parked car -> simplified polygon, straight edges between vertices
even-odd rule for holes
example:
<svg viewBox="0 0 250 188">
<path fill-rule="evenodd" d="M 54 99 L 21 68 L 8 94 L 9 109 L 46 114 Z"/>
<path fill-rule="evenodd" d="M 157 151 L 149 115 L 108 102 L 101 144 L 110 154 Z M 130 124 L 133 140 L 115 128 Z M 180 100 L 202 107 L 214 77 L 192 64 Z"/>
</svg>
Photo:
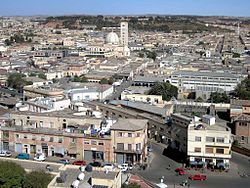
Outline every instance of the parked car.
<svg viewBox="0 0 250 188">
<path fill-rule="evenodd" d="M 65 164 L 69 164 L 70 163 L 68 159 L 61 159 L 57 162 L 60 163 Z"/>
<path fill-rule="evenodd" d="M 110 171 L 114 169 L 114 165 L 110 163 L 107 163 L 102 167 L 106 170 L 110 170 Z"/>
<path fill-rule="evenodd" d="M 176 168 L 175 171 L 176 172 L 180 175 L 185 175 L 186 173 L 183 168 Z"/>
<path fill-rule="evenodd" d="M 182 170 L 181 170 L 177 173 L 180 175 L 185 175 L 186 173 L 186 171 Z"/>
<path fill-rule="evenodd" d="M 206 176 L 204 175 L 198 174 L 193 175 L 189 176 L 189 179 L 194 180 L 200 180 L 201 181 L 206 180 Z"/>
<path fill-rule="evenodd" d="M 71 164 L 76 165 L 81 165 L 79 166 L 84 165 L 85 167 L 86 163 L 85 161 L 77 160 L 79 161 L 75 161 Z"/>
<path fill-rule="evenodd" d="M 94 167 L 101 167 L 101 163 L 97 161 L 93 162 L 88 164 Z"/>
<path fill-rule="evenodd" d="M 20 153 L 15 157 L 18 159 L 27 159 L 28 161 L 29 157 L 29 154 L 25 153 Z"/>
<path fill-rule="evenodd" d="M 177 168 L 176 167 L 175 172 L 183 171 L 185 169 L 181 168 Z"/>
<path fill-rule="evenodd" d="M 124 172 L 128 170 L 132 170 L 133 169 L 132 165 L 131 165 L 127 163 L 122 163 L 124 164 L 118 165 L 119 170 L 120 168 L 122 172 L 123 170 Z"/>
<path fill-rule="evenodd" d="M 0 152 L 0 157 L 10 157 L 12 154 L 8 151 L 3 150 L 1 151 Z"/>
<path fill-rule="evenodd" d="M 46 158 L 44 153 L 37 153 L 33 159 L 37 161 L 45 161 Z"/>
</svg>

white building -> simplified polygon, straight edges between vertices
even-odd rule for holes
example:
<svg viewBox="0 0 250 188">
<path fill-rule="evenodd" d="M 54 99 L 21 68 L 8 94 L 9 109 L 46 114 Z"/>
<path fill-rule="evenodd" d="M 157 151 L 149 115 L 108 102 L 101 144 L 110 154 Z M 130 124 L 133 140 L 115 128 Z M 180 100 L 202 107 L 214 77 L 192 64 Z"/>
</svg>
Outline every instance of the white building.
<svg viewBox="0 0 250 188">
<path fill-rule="evenodd" d="M 43 113 L 48 112 L 63 110 L 66 108 L 69 108 L 70 104 L 70 99 L 59 99 L 59 100 L 55 98 L 48 98 L 39 97 L 32 99 L 28 100 L 23 103 L 17 103 L 16 106 L 19 111 L 27 111 Z"/>
<path fill-rule="evenodd" d="M 177 86 L 178 88 L 181 84 L 185 89 L 191 89 L 195 90 L 195 89 L 199 88 L 199 90 L 210 91 L 216 91 L 222 89 L 225 91 L 230 91 L 234 90 L 237 85 L 241 80 L 239 76 L 228 73 L 224 73 L 206 72 L 185 71 L 184 71 L 177 71 L 172 74 L 170 80 L 169 80 L 171 84 Z"/>
<path fill-rule="evenodd" d="M 173 127 L 171 133 L 174 139 L 173 143 L 170 145 L 181 151 L 186 153 L 190 165 L 205 164 L 205 166 L 213 165 L 218 167 L 222 166 L 225 167 L 229 167 L 229 161 L 231 158 L 231 144 L 232 146 L 231 132 L 230 128 L 227 127 L 224 122 L 215 122 L 215 117 L 204 115 L 202 119 L 198 118 L 192 118 L 184 115 L 178 114 L 172 114 Z"/>
<path fill-rule="evenodd" d="M 74 102 L 79 101 L 99 100 L 103 100 L 107 98 L 108 96 L 112 94 L 114 90 L 113 91 L 113 86 L 109 85 L 103 85 L 100 87 L 89 87 L 79 88 L 71 89 L 66 92 L 66 94 L 70 100 Z"/>
</svg>

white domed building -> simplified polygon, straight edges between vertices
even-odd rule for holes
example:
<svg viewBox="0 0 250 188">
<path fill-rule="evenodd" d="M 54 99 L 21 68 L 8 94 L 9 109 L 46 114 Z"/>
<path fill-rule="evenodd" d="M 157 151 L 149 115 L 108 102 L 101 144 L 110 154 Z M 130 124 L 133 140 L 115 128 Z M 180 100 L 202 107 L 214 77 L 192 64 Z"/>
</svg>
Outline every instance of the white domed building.
<svg viewBox="0 0 250 188">
<path fill-rule="evenodd" d="M 117 34 L 113 32 L 112 32 L 108 33 L 108 35 L 106 37 L 106 43 L 109 44 L 118 45 L 119 43 L 119 38 Z"/>
</svg>

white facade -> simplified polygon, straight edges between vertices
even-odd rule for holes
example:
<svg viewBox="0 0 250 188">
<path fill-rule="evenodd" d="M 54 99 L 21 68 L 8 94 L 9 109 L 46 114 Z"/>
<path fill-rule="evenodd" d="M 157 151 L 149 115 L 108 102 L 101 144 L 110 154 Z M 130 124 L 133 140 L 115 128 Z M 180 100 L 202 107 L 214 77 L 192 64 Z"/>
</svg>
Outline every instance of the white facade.
<svg viewBox="0 0 250 188">
<path fill-rule="evenodd" d="M 187 154 L 188 156 L 190 161 L 196 161 L 200 160 L 203 162 L 213 162 L 214 164 L 221 163 L 225 163 L 229 164 L 229 160 L 231 157 L 231 133 L 230 129 L 221 129 L 221 127 L 217 126 L 218 125 L 212 125 L 205 128 L 195 129 L 194 125 L 190 125 L 188 129 L 188 140 L 187 147 L 188 145 Z M 218 127 L 218 129 L 214 129 L 213 130 L 214 126 Z"/>
<path fill-rule="evenodd" d="M 186 89 L 195 89 L 199 88 L 199 90 L 208 91 L 212 91 L 210 90 L 216 91 L 216 89 L 222 89 L 225 91 L 230 91 L 234 90 L 237 85 L 241 80 L 240 77 L 229 73 L 222 73 L 204 72 L 184 71 L 179 71 L 172 74 L 170 79 L 170 83 L 175 86 L 179 87 L 180 83 Z"/>
<path fill-rule="evenodd" d="M 91 89 L 86 87 L 87 88 L 84 88 L 72 89 L 67 92 L 68 96 L 71 100 L 72 101 L 78 101 L 99 100 L 103 100 L 107 98 L 107 96 L 108 96 L 112 94 L 114 90 L 113 91 L 113 86 L 110 86 L 110 87 L 104 90 L 105 91 L 100 91 L 100 89 L 96 88 Z"/>
<path fill-rule="evenodd" d="M 123 46 L 128 46 L 128 22 L 121 22 L 120 30 L 121 44 Z"/>
<path fill-rule="evenodd" d="M 170 146 L 182 152 L 187 154 L 188 159 L 190 162 L 190 164 L 194 162 L 202 162 L 205 164 L 213 163 L 215 165 L 222 164 L 229 165 L 229 161 L 231 158 L 231 147 L 232 143 L 231 134 L 231 130 L 225 125 L 214 122 L 214 117 L 207 115 L 203 118 L 203 122 L 199 119 L 192 118 L 184 115 L 178 114 L 174 114 L 170 117 L 172 117 L 172 122 L 173 122 L 171 134 L 173 141 Z M 204 122 L 206 119 L 207 123 Z"/>
</svg>

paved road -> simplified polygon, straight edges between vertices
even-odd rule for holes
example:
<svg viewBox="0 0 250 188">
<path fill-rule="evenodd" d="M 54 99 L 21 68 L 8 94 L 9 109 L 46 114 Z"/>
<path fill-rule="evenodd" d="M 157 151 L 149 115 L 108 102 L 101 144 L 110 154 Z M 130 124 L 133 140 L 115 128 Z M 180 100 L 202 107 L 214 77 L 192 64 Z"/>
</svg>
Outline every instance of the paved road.
<svg viewBox="0 0 250 188">
<path fill-rule="evenodd" d="M 238 167 L 241 173 L 242 168 L 246 172 L 250 172 L 250 165 L 249 158 L 240 155 L 233 152 L 232 167 L 233 169 L 227 173 L 223 172 L 219 173 L 220 172 L 212 172 L 208 171 L 203 174 L 207 174 L 207 181 L 191 181 L 190 187 L 197 188 L 201 187 L 208 188 L 222 188 L 224 187 L 229 188 L 233 188 L 237 187 L 242 188 L 250 188 L 250 177 L 243 178 L 238 175 Z M 188 177 L 190 175 L 195 173 L 199 173 L 201 172 L 188 171 L 186 176 L 176 176 L 174 169 L 177 167 L 181 167 L 181 165 L 161 154 L 164 148 L 160 145 L 152 143 L 153 152 L 152 153 L 152 158 L 153 156 L 152 162 L 150 166 L 147 170 L 143 171 L 138 171 L 139 175 L 152 182 L 156 183 L 160 183 L 160 177 L 164 176 L 165 183 L 171 188 L 178 188 L 181 181 Z M 171 166 L 171 170 L 167 170 L 169 163 Z"/>
</svg>

